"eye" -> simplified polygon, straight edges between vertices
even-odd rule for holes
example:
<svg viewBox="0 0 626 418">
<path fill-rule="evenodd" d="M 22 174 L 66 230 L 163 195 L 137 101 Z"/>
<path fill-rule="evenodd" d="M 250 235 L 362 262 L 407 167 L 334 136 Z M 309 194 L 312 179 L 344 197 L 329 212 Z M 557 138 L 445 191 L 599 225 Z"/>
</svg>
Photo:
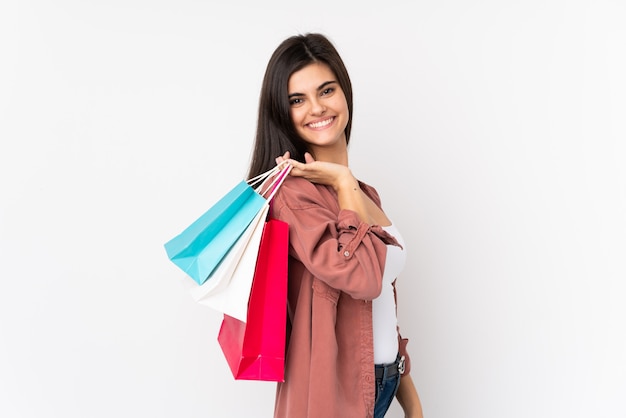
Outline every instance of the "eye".
<svg viewBox="0 0 626 418">
<path fill-rule="evenodd" d="M 335 89 L 333 87 L 329 87 L 325 89 L 321 92 L 321 95 L 327 95 L 333 93 Z"/>
<path fill-rule="evenodd" d="M 303 102 L 303 99 L 299 98 L 292 98 L 291 100 L 290 98 L 289 104 L 292 106 L 300 104 Z"/>
</svg>

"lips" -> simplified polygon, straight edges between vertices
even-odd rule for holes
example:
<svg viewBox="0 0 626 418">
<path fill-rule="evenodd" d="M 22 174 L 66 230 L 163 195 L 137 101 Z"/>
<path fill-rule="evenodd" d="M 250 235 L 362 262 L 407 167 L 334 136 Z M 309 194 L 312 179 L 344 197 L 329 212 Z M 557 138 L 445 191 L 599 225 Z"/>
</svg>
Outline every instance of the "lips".
<svg viewBox="0 0 626 418">
<path fill-rule="evenodd" d="M 314 122 L 308 123 L 307 126 L 314 129 L 320 129 L 325 127 L 329 125 L 333 122 L 335 118 L 331 117 L 326 119 Z"/>
</svg>

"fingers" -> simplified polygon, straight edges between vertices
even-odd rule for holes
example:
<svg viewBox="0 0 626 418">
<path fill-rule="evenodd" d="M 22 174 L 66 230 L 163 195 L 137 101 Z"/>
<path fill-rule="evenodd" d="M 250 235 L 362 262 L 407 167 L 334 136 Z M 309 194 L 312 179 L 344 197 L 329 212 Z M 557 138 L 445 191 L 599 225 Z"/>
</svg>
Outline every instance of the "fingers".
<svg viewBox="0 0 626 418">
<path fill-rule="evenodd" d="M 305 152 L 304 158 L 305 156 L 305 161 L 307 164 L 310 163 L 314 162 L 315 160 L 312 155 L 308 152 Z"/>
<path fill-rule="evenodd" d="M 290 153 L 291 152 L 287 151 L 281 156 L 276 157 L 275 162 L 276 160 L 276 164 L 279 164 L 286 160 L 288 160 L 290 157 Z"/>
</svg>

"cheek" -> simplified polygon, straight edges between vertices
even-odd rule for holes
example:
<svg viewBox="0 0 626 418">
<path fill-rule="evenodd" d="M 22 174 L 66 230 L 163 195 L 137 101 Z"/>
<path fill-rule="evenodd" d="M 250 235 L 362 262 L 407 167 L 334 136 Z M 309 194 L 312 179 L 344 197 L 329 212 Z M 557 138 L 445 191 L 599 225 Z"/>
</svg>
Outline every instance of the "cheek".
<svg viewBox="0 0 626 418">
<path fill-rule="evenodd" d="M 301 124 L 302 117 L 302 112 L 297 109 L 293 109 L 293 107 L 290 111 L 290 118 L 293 125 L 297 128 L 299 128 Z"/>
<path fill-rule="evenodd" d="M 343 98 L 342 96 L 342 106 L 345 112 L 348 113 L 349 113 L 349 111 L 347 101 L 344 96 Z"/>
</svg>

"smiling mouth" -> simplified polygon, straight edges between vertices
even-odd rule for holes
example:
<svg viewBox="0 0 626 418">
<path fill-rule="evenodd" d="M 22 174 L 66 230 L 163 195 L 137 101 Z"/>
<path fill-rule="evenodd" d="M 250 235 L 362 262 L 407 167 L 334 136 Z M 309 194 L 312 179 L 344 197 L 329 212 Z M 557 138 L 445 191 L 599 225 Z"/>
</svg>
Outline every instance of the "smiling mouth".
<svg viewBox="0 0 626 418">
<path fill-rule="evenodd" d="M 332 117 L 325 120 L 317 122 L 306 124 L 310 127 L 316 129 L 322 128 L 327 126 L 333 122 L 334 121 L 334 117 Z"/>
</svg>

